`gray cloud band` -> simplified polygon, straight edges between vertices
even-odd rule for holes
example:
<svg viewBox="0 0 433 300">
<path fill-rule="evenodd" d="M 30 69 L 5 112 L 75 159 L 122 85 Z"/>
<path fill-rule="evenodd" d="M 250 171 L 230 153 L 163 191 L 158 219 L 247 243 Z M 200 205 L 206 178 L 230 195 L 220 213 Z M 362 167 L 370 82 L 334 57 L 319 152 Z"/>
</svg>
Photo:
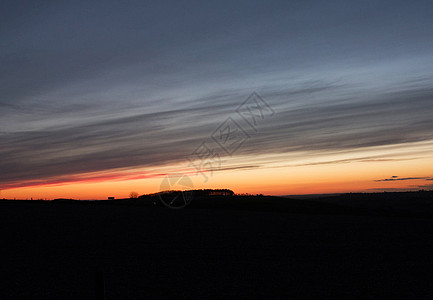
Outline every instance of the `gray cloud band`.
<svg viewBox="0 0 433 300">
<path fill-rule="evenodd" d="M 61 126 L 47 124 L 43 130 L 11 130 L 0 132 L 0 185 L 5 188 L 21 185 L 27 181 L 36 180 L 49 183 L 55 181 L 54 177 L 73 175 L 121 168 L 148 167 L 180 162 L 184 161 L 184 154 L 193 151 L 193 146 L 202 144 L 202 137 L 213 132 L 230 112 L 227 103 L 232 103 L 239 98 L 236 93 L 224 97 L 222 103 L 209 106 L 209 101 L 195 101 L 193 107 L 146 113 L 130 116 L 112 117 L 108 120 L 93 118 L 81 124 L 73 123 Z M 400 92 L 377 95 L 368 100 L 360 100 L 350 103 L 344 102 L 320 103 L 316 105 L 303 105 L 301 101 L 291 103 L 289 95 L 274 93 L 270 99 L 278 110 L 278 114 L 260 125 L 260 135 L 255 136 L 254 143 L 245 143 L 242 147 L 242 155 L 249 155 L 281 153 L 300 150 L 305 151 L 335 150 L 342 151 L 366 147 L 427 141 L 433 139 L 431 114 L 433 110 L 433 90 L 419 88 Z M 242 122 L 242 118 L 234 119 L 238 123 Z M 244 130 L 249 127 L 245 123 Z"/>
<path fill-rule="evenodd" d="M 221 169 L 221 157 L 227 155 L 232 156 L 238 151 L 251 136 L 248 131 L 257 132 L 260 124 L 266 119 L 273 117 L 275 113 L 271 106 L 258 94 L 254 92 L 243 102 L 236 109 L 236 114 L 232 114 L 213 131 L 208 139 L 204 140 L 188 157 L 189 162 L 189 166 L 193 166 L 197 172 L 203 176 L 206 183 L 208 180 L 208 175 L 212 176 L 214 171 Z M 245 122 L 244 126 L 240 126 L 240 120 L 236 121 L 236 116 Z"/>
</svg>

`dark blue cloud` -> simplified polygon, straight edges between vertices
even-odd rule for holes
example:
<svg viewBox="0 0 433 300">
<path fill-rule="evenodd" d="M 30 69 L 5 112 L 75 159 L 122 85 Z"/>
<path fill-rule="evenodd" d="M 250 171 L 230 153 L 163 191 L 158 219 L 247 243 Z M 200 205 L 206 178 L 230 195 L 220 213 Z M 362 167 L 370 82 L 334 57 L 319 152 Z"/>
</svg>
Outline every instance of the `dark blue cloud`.
<svg viewBox="0 0 433 300">
<path fill-rule="evenodd" d="M 395 176 L 391 177 L 393 178 L 379 179 L 381 180 L 375 180 L 375 182 L 382 182 L 399 181 L 404 181 L 421 180 L 432 180 L 432 178 L 426 177 L 407 177 L 399 178 Z"/>
</svg>

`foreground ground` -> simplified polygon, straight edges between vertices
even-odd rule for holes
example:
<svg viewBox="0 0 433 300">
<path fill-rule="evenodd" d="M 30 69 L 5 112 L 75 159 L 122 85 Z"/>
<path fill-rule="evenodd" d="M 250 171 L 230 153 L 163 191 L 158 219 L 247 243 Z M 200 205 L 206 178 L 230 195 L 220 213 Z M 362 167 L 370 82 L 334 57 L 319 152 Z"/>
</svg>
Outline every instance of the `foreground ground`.
<svg viewBox="0 0 433 300">
<path fill-rule="evenodd" d="M 20 201 L 0 201 L 1 266 L 0 299 L 94 299 L 94 272 L 104 272 L 107 299 L 180 299 L 210 298 L 263 299 L 286 299 L 385 298 L 416 299 L 433 297 L 433 220 L 429 217 L 362 213 L 358 214 L 327 211 L 315 211 L 296 209 L 261 211 L 201 207 L 197 205 L 177 212 L 163 207 L 85 203 L 81 204 Z"/>
</svg>

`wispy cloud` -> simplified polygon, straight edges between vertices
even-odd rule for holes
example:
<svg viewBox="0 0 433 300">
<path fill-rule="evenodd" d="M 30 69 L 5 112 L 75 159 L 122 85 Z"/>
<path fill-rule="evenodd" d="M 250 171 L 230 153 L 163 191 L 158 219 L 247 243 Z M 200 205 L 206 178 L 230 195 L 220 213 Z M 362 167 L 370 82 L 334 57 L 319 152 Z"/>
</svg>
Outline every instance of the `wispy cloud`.
<svg viewBox="0 0 433 300">
<path fill-rule="evenodd" d="M 421 189 L 433 189 L 433 184 L 428 184 L 430 185 L 419 185 L 418 188 Z"/>
<path fill-rule="evenodd" d="M 169 110 L 120 116 L 107 116 L 105 120 L 96 117 L 88 119 L 81 124 L 67 123 L 60 126 L 36 123 L 42 129 L 10 132 L 0 136 L 2 147 L 0 151 L 0 181 L 4 186 L 15 182 L 94 172 L 119 168 L 152 167 L 182 162 L 225 118 L 231 114 L 243 98 L 233 92 L 224 96 L 221 104 L 210 104 L 205 100 L 192 101 L 188 106 L 184 104 Z M 385 95 L 367 103 L 326 103 L 312 107 L 308 106 L 289 109 L 280 105 L 276 116 L 261 127 L 259 134 L 253 134 L 253 138 L 244 145 L 239 154 L 245 156 L 251 156 L 252 165 L 256 155 L 316 151 L 342 151 L 394 144 L 398 145 L 433 139 L 429 117 L 425 112 L 430 110 L 432 93 L 420 89 L 411 93 L 406 92 L 395 98 L 391 108 L 390 95 Z M 397 160 L 401 158 L 365 156 L 355 160 L 369 162 L 373 160 Z M 348 163 L 354 159 L 339 160 L 305 163 L 305 165 Z M 401 120 L 409 110 L 418 117 L 403 124 Z M 410 180 L 423 178 L 390 178 L 379 181 Z M 417 103 L 415 108 L 408 107 L 408 98 Z M 279 101 L 262 95 L 273 105 Z M 242 124 L 248 131 L 248 124 Z"/>
<path fill-rule="evenodd" d="M 390 178 L 383 179 L 377 180 L 374 181 L 377 182 L 381 182 L 398 181 L 402 181 L 419 180 L 433 180 L 433 178 L 427 177 L 405 177 L 401 178 L 397 176 L 393 176 Z"/>
<path fill-rule="evenodd" d="M 301 152 L 305 153 L 342 152 L 389 145 L 402 145 L 433 140 L 432 38 L 433 19 L 428 15 L 432 10 L 432 1 L 416 5 L 402 1 L 390 7 L 386 1 L 371 5 L 363 1 L 339 6 L 316 0 L 311 3 L 271 1 L 265 5 L 256 1 L 234 4 L 230 1 L 190 3 L 163 1 L 150 4 L 106 2 L 79 3 L 44 3 L 36 7 L 11 1 L 0 12 L 0 188 L 18 186 L 33 183 L 76 181 L 93 172 L 111 172 L 118 169 L 157 168 L 182 162 L 253 91 L 257 91 L 270 103 L 276 112 L 242 148 L 235 156 L 250 157 L 243 167 L 262 165 L 256 163 L 256 156 Z M 376 162 L 401 159 L 386 157 L 363 157 L 357 161 Z M 308 162 L 304 165 L 348 163 L 354 160 L 336 160 Z M 398 21 L 394 15 L 401 11 L 407 12 Z M 243 166 L 234 163 L 223 168 L 229 169 Z M 359 20 L 360 10 L 369 20 Z M 248 125 L 239 120 L 247 131 Z"/>
<path fill-rule="evenodd" d="M 382 188 L 371 188 L 366 190 L 366 191 L 375 192 L 412 192 L 419 191 L 420 189 L 424 189 L 421 187 L 417 187 L 399 188 L 390 188 L 384 187 Z"/>
</svg>

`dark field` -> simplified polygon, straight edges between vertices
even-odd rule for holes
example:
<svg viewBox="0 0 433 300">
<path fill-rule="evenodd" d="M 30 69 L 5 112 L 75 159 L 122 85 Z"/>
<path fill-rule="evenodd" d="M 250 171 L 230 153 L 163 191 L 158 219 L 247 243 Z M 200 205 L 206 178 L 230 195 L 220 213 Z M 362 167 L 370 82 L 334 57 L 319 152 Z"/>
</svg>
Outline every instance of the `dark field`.
<svg viewBox="0 0 433 300">
<path fill-rule="evenodd" d="M 433 298 L 433 221 L 431 217 L 431 193 L 422 195 L 403 196 L 381 195 L 371 205 L 372 196 L 346 196 L 312 201 L 275 198 L 242 198 L 238 203 L 195 201 L 191 207 L 177 211 L 157 206 L 122 203 L 55 203 L 31 201 L 0 201 L 1 258 L 0 299 L 94 299 L 94 272 L 104 272 L 107 299 L 193 299 L 197 298 L 276 299 L 394 298 L 407 299 Z"/>
</svg>

